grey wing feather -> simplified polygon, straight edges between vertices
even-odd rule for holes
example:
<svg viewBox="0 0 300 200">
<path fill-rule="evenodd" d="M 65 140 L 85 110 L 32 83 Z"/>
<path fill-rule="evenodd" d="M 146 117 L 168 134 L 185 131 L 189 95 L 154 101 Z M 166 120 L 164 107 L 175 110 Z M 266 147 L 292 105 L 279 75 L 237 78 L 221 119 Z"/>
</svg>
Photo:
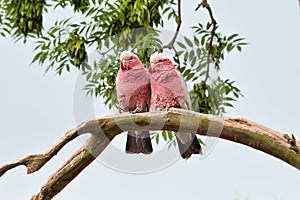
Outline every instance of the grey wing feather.
<svg viewBox="0 0 300 200">
<path fill-rule="evenodd" d="M 185 101 L 184 104 L 186 105 L 182 105 L 181 104 L 182 108 L 190 110 L 192 109 L 191 106 L 191 102 L 188 90 L 187 91 L 187 86 L 185 81 L 181 73 L 177 70 L 176 69 L 177 74 L 181 81 L 181 84 L 185 91 L 185 95 L 184 97 Z"/>
</svg>

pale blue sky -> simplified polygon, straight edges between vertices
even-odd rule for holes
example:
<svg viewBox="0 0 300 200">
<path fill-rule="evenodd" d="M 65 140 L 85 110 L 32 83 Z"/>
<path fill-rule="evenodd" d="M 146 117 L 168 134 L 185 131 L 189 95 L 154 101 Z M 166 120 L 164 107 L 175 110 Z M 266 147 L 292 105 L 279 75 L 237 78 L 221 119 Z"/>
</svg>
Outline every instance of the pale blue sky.
<svg viewBox="0 0 300 200">
<path fill-rule="evenodd" d="M 210 155 L 204 159 L 193 158 L 188 161 L 178 160 L 172 165 L 164 169 L 153 173 L 137 175 L 116 171 L 109 168 L 96 161 L 89 166 L 54 199 L 141 199 L 147 200 L 158 199 L 206 199 L 213 200 L 238 198 L 244 200 L 293 200 L 300 196 L 300 175 L 299 171 L 281 161 L 263 153 L 241 145 L 221 140 Z M 242 54 L 234 53 L 227 56 L 222 67 L 222 76 L 236 80 L 245 97 L 235 104 L 235 108 L 228 110 L 228 116 L 243 117 L 254 121 L 284 133 L 294 133 L 296 137 L 300 139 L 299 107 L 300 97 L 299 93 L 300 75 L 299 57 L 300 53 L 300 19 L 297 1 L 244 1 L 232 0 L 211 3 L 222 31 L 229 34 L 236 32 L 247 38 L 250 45 L 245 48 Z M 59 77 L 53 72 L 43 75 L 45 68 L 36 65 L 28 66 L 33 55 L 33 44 L 14 44 L 11 40 L 0 38 L 0 56 L 2 60 L 0 78 L 0 119 L 1 123 L 0 142 L 0 165 L 31 154 L 42 153 L 59 140 L 64 133 L 76 126 L 73 109 L 73 93 L 78 72 L 66 73 Z M 0 178 L 0 199 L 10 200 L 19 199 L 29 199 L 32 195 L 37 193 L 50 175 L 64 163 L 82 144 L 81 140 L 75 140 L 64 148 L 61 152 L 38 172 L 28 176 L 24 167 L 19 167 L 10 171 Z M 188 5 L 183 1 L 183 25 L 181 33 L 185 35 L 191 35 L 189 28 L 204 14 L 193 13 L 196 3 Z M 110 114 L 107 110 L 103 111 L 100 100 L 97 116 Z M 117 141 L 123 141 L 121 136 Z M 166 27 L 173 28 L 173 24 Z"/>
</svg>

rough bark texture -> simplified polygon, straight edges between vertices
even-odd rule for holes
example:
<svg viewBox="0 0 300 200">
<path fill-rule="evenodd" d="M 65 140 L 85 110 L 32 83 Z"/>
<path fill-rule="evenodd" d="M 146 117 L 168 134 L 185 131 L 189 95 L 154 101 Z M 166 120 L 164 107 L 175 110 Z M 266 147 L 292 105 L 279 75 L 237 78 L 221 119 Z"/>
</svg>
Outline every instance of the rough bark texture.
<svg viewBox="0 0 300 200">
<path fill-rule="evenodd" d="M 167 130 L 178 131 L 179 127 L 187 132 L 195 132 L 196 129 L 198 134 L 213 137 L 217 137 L 246 145 L 278 158 L 300 170 L 300 158 L 299 149 L 300 143 L 296 141 L 293 135 L 281 134 L 273 130 L 248 120 L 239 118 L 222 118 L 218 116 L 208 115 L 197 113 L 191 111 L 172 108 L 166 112 L 153 112 L 132 114 L 126 113 L 119 115 L 103 117 L 85 122 L 74 129 L 66 133 L 60 141 L 44 154 L 31 155 L 6 165 L 0 166 L 0 177 L 7 171 L 19 165 L 25 165 L 30 173 L 37 171 L 58 152 L 61 148 L 80 134 L 91 133 L 92 135 L 84 147 L 80 148 L 64 165 L 49 178 L 38 194 L 33 196 L 32 200 L 51 199 L 65 187 L 69 183 L 87 166 L 100 154 L 115 136 L 125 131 L 132 130 L 144 131 L 147 130 Z"/>
</svg>

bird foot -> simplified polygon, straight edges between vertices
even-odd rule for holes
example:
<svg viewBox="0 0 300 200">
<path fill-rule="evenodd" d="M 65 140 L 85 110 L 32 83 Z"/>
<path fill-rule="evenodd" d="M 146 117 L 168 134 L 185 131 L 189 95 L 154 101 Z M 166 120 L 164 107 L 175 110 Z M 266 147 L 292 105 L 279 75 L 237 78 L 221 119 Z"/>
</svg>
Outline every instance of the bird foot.
<svg viewBox="0 0 300 200">
<path fill-rule="evenodd" d="M 134 110 L 129 112 L 132 114 L 134 114 L 144 112 L 138 108 L 137 108 Z"/>
<path fill-rule="evenodd" d="M 169 111 L 171 107 L 170 106 L 166 106 L 165 109 L 166 113 L 167 112 Z"/>
<path fill-rule="evenodd" d="M 115 105 L 115 106 L 119 111 L 119 113 L 125 112 L 129 112 L 129 107 L 118 104 Z"/>
</svg>

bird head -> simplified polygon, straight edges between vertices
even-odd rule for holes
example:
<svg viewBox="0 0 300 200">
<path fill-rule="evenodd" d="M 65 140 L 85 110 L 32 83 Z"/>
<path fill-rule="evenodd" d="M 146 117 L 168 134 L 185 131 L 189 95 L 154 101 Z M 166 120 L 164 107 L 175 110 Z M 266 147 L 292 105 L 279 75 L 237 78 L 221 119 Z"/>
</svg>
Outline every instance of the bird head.
<svg viewBox="0 0 300 200">
<path fill-rule="evenodd" d="M 149 71 L 162 70 L 171 69 L 175 69 L 175 66 L 174 66 L 169 58 L 165 56 L 161 53 L 155 52 L 150 57 L 150 66 Z"/>
<path fill-rule="evenodd" d="M 128 70 L 133 68 L 137 68 L 143 66 L 143 65 L 137 56 L 133 53 L 129 51 L 125 51 L 121 53 L 120 58 L 120 69 L 124 70 Z"/>
</svg>

